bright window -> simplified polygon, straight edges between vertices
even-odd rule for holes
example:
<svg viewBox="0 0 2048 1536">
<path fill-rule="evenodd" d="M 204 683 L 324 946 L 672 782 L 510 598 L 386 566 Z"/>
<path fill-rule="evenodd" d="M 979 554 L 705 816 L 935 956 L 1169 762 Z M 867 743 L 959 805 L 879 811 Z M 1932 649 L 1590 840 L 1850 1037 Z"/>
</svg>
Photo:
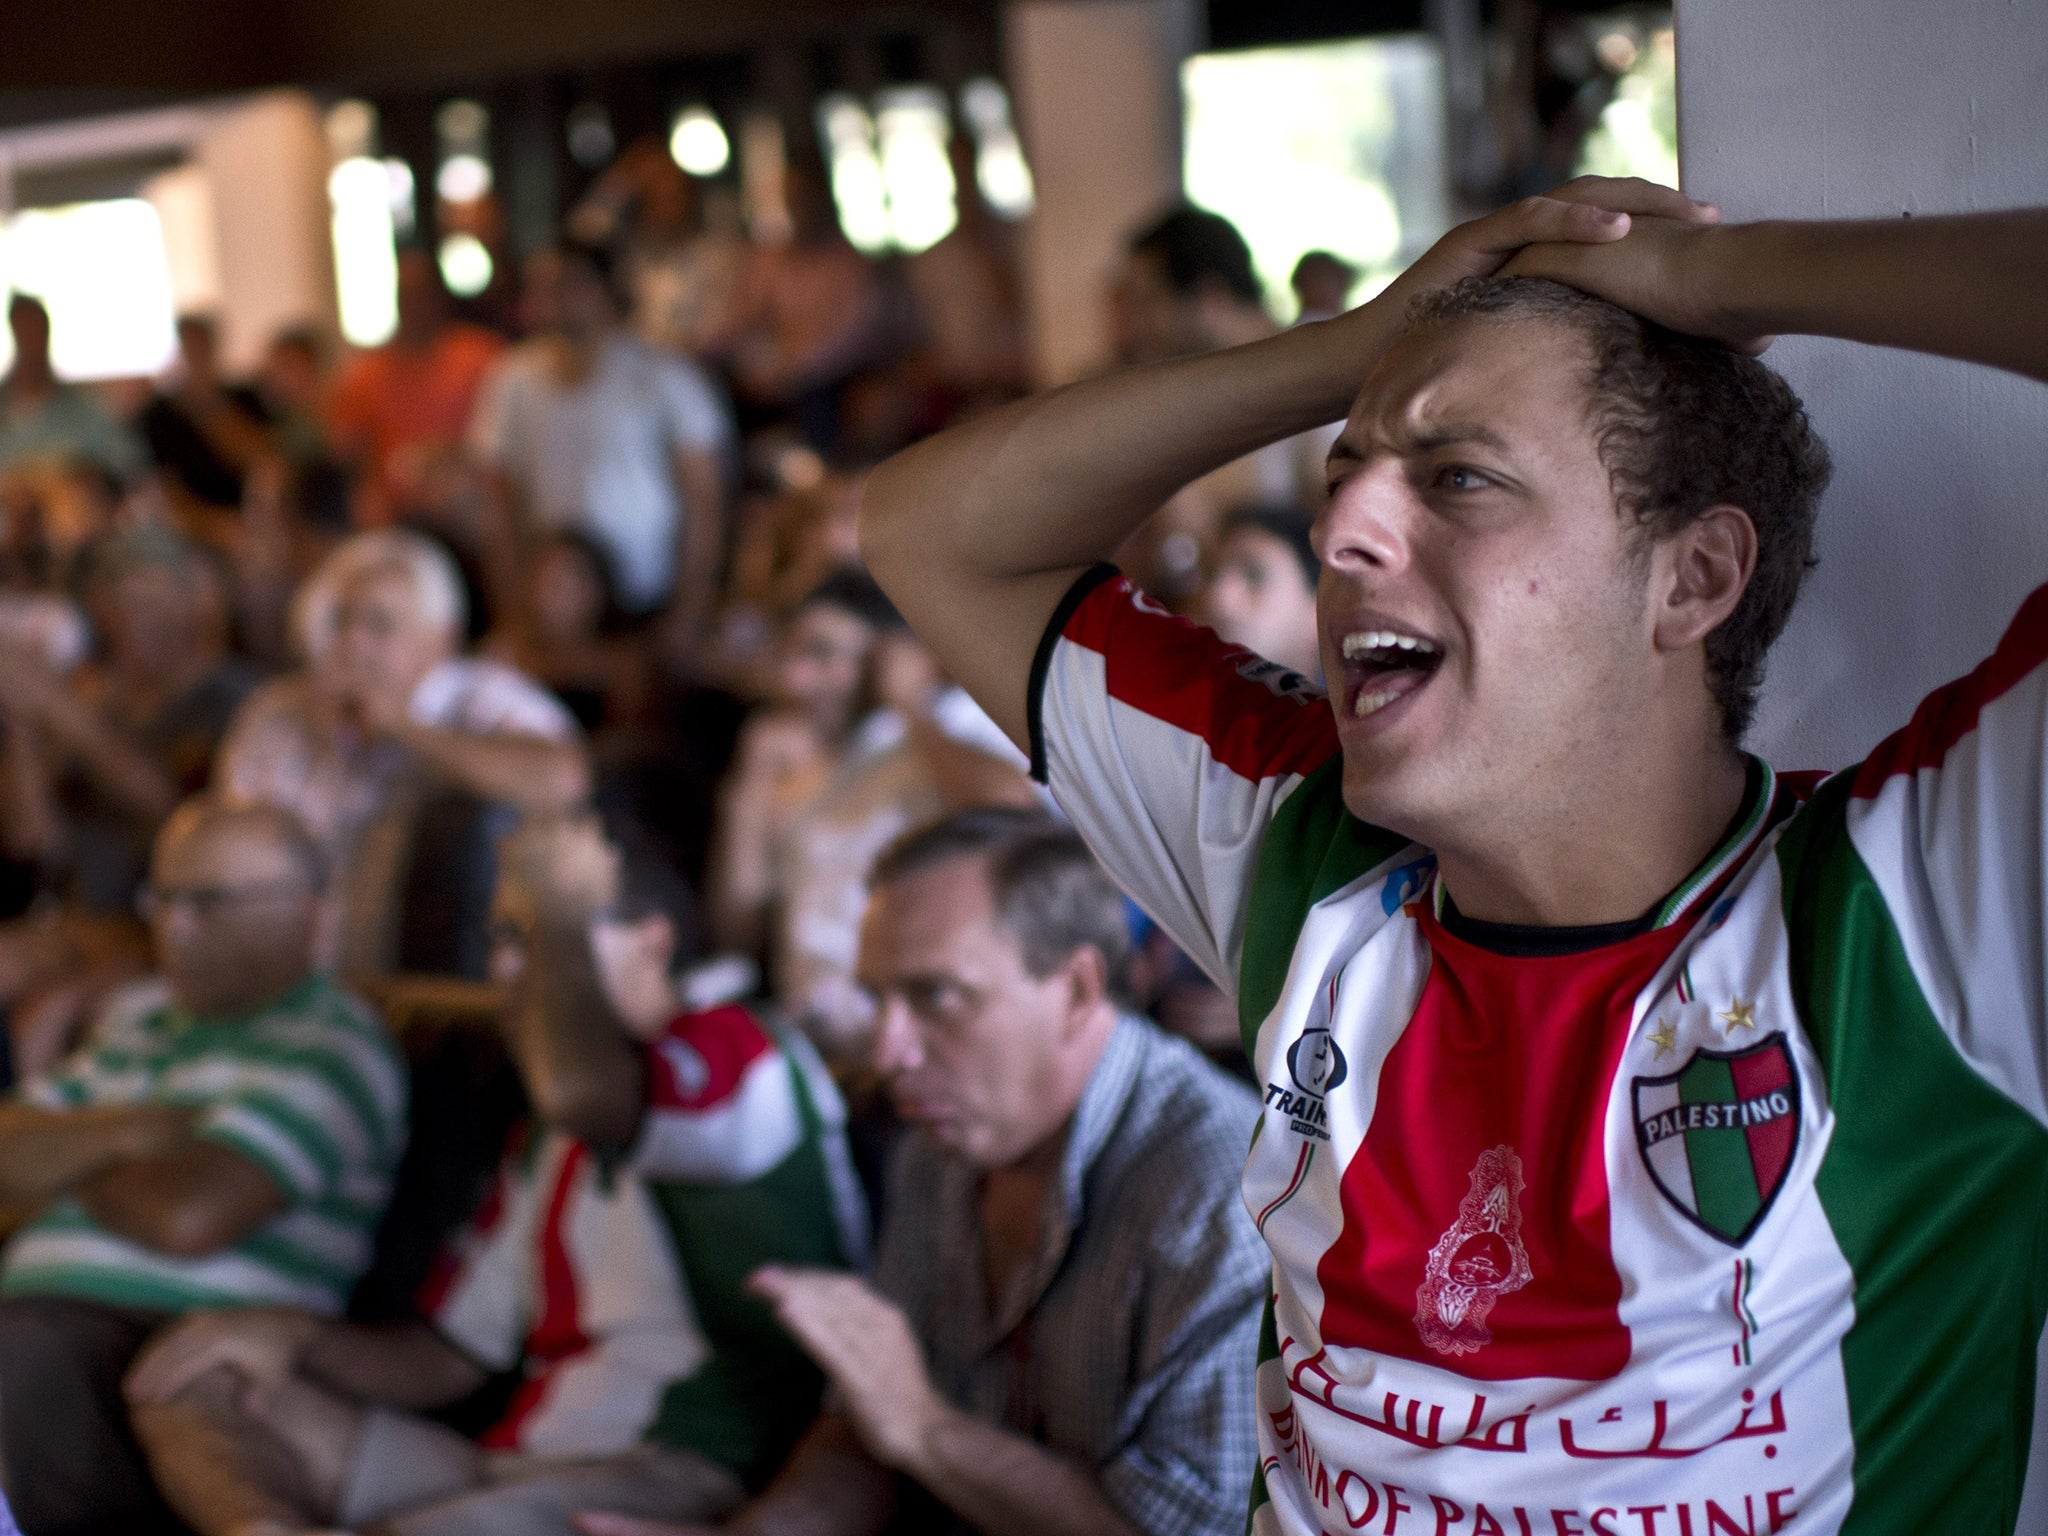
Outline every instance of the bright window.
<svg viewBox="0 0 2048 1536">
<path fill-rule="evenodd" d="M 1594 46 L 1602 62 L 1619 73 L 1613 95 L 1585 143 L 1578 168 L 1581 174 L 1636 176 L 1676 188 L 1679 180 L 1676 127 L 1675 37 L 1670 24 L 1647 26 L 1629 16 L 1613 18 L 1598 34 Z"/>
<path fill-rule="evenodd" d="M 168 365 L 175 351 L 175 308 L 171 273 L 158 214 L 147 200 L 127 198 L 21 212 L 0 222 L 0 288 L 41 298 L 51 315 L 53 365 L 60 376 L 74 381 L 154 375 Z M 0 370 L 12 365 L 12 337 L 0 326 Z"/>
<path fill-rule="evenodd" d="M 891 234 L 887 187 L 876 145 L 874 120 L 864 105 L 852 95 L 835 94 L 820 100 L 817 110 L 820 132 L 826 146 L 832 190 L 843 232 L 853 245 L 867 254 L 877 254 L 887 249 Z"/>
<path fill-rule="evenodd" d="M 873 109 L 850 93 L 835 93 L 820 100 L 817 111 L 818 130 L 828 158 L 833 193 L 841 226 L 851 244 L 870 255 L 896 250 L 913 254 L 931 247 L 953 230 L 958 220 L 958 191 L 948 145 L 951 129 L 946 99 L 934 86 L 910 85 L 888 89 L 878 94 Z M 1027 180 L 1019 193 L 1018 176 L 1028 176 L 1019 160 L 1010 177 L 1011 200 L 1030 197 Z"/>
<path fill-rule="evenodd" d="M 1288 282 L 1296 261 L 1310 250 L 1328 250 L 1361 270 L 1355 302 L 1375 292 L 1449 227 L 1443 68 L 1437 43 L 1424 36 L 1392 36 L 1304 46 L 1197 55 L 1183 64 L 1186 192 L 1192 201 L 1231 220 L 1247 240 L 1271 306 L 1279 316 L 1292 319 L 1298 308 Z"/>
<path fill-rule="evenodd" d="M 357 155 L 338 163 L 329 176 L 331 223 L 341 329 L 347 342 L 362 348 L 388 341 L 396 326 L 396 261 L 393 210 L 393 180 L 384 161 Z"/>
<path fill-rule="evenodd" d="M 881 93 L 875 118 L 883 179 L 886 186 L 892 239 L 899 248 L 912 253 L 931 247 L 951 231 L 957 222 L 956 185 L 947 147 L 949 128 L 945 97 L 933 87 L 908 85 Z"/>
</svg>

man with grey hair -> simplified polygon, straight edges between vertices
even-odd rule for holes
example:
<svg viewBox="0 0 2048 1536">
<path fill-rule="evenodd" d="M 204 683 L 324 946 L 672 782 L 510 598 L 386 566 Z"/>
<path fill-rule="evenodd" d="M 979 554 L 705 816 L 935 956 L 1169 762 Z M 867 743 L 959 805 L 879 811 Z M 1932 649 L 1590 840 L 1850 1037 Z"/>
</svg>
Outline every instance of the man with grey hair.
<svg viewBox="0 0 2048 1536">
<path fill-rule="evenodd" d="M 411 530 L 381 530 L 356 536 L 339 546 L 307 582 L 294 604 L 294 628 L 310 664 L 254 694 L 238 716 L 217 766 L 217 782 L 228 799 L 285 806 L 305 822 L 335 864 L 335 889 L 321 938 L 321 959 L 347 975 L 373 975 L 385 970 L 393 935 L 388 931 L 412 817 L 425 790 L 437 784 L 526 813 L 560 812 L 578 804 L 589 791 L 589 767 L 571 716 L 545 689 L 502 663 L 459 655 L 466 608 L 453 562 L 438 545 Z"/>
<path fill-rule="evenodd" d="M 856 975 L 877 1005 L 874 1064 L 911 1129 L 892 1158 L 874 1279 L 786 1268 L 762 1269 L 750 1283 L 829 1377 L 833 1401 L 765 1492 L 724 1528 L 753 1535 L 872 1536 L 894 1520 L 944 1507 L 937 1524 L 1013 1536 L 1230 1533 L 1241 1530 L 1253 1463 L 1250 1368 L 1268 1268 L 1256 1233 L 1230 1186 L 1256 1108 L 1251 1095 L 1185 1045 L 1125 1010 L 1121 998 L 1128 942 L 1121 896 L 1072 832 L 1035 810 L 967 810 L 893 844 L 875 867 Z M 656 1536 L 668 1527 L 585 1514 L 587 1536 Z"/>
<path fill-rule="evenodd" d="M 373 1016 L 314 970 L 313 951 L 325 862 L 317 845 L 288 811 L 194 800 L 172 815 L 157 842 L 146 903 L 160 975 L 115 995 L 88 1046 L 0 1103 L 0 1201 L 32 1213 L 0 1256 L 0 1485 L 32 1533 L 149 1529 L 166 1516 L 128 1429 L 120 1382 L 131 1357 L 163 1322 L 197 1307 L 292 1306 L 334 1316 L 365 1267 L 405 1139 L 406 1074 L 393 1044 Z"/>
</svg>

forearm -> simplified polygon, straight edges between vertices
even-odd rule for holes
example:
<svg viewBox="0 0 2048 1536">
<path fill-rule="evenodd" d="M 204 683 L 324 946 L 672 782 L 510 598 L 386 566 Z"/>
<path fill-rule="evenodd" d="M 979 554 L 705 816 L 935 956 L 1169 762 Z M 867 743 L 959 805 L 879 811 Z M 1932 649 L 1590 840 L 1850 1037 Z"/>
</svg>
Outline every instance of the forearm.
<svg viewBox="0 0 2048 1536">
<path fill-rule="evenodd" d="M 1086 565 L 1106 557 L 1173 492 L 1194 479 L 1269 442 L 1344 416 L 1369 370 L 1401 327 L 1400 300 L 1390 297 L 1330 322 L 1303 326 L 1227 351 L 1126 370 L 1037 396 L 936 436 L 896 456 L 872 475 L 862 509 L 863 542 L 876 569 L 930 569 L 934 561 L 985 578 L 1017 577 Z"/>
<path fill-rule="evenodd" d="M 330 1320 L 312 1335 L 300 1358 L 300 1370 L 312 1380 L 357 1401 L 420 1411 L 437 1409 L 459 1401 L 484 1384 L 486 1372 L 427 1325 L 418 1321 L 376 1326 Z"/>
<path fill-rule="evenodd" d="M 68 1192 L 112 1165 L 147 1152 L 182 1126 L 183 1118 L 156 1106 L 110 1106 L 51 1111 L 20 1104 L 0 1104 L 0 1201 L 38 1204 Z"/>
<path fill-rule="evenodd" d="M 1748 334 L 1816 334 L 1955 357 L 2048 379 L 2048 209 L 2011 212 L 1893 220 L 1761 223 L 1727 229 L 1715 243 L 1708 278 L 1720 309 L 1735 322 L 1731 329 Z"/>
<path fill-rule="evenodd" d="M 78 1201 L 101 1226 L 141 1246 L 174 1258 L 195 1259 L 210 1256 L 238 1243 L 286 1207 L 286 1192 L 249 1158 L 221 1142 L 194 1138 L 164 1150 L 116 1161 L 94 1172 L 77 1190 Z"/>
<path fill-rule="evenodd" d="M 843 1416 L 827 1413 L 812 1426 L 770 1486 L 725 1528 L 736 1536 L 876 1536 L 894 1516 L 897 1502 L 896 1476 L 865 1453 Z"/>
<path fill-rule="evenodd" d="M 765 945 L 768 912 L 773 900 L 773 817 L 757 795 L 744 790 L 720 794 L 708 871 L 708 904 L 714 940 L 720 948 L 754 954 Z"/>
<path fill-rule="evenodd" d="M 1139 1536 L 1108 1501 L 1090 1475 L 1073 1461 L 1017 1435 L 989 1426 L 954 1409 L 939 1415 L 925 1436 L 915 1464 L 903 1470 L 985 1536 Z"/>
<path fill-rule="evenodd" d="M 1406 301 L 1398 288 L 1364 309 L 1227 351 L 1127 371 L 1030 399 L 915 446 L 873 472 L 863 501 L 862 549 L 876 577 L 941 662 L 1018 745 L 1027 741 L 1029 667 L 1047 621 L 1078 573 L 1116 549 L 1182 485 L 1269 442 L 1345 415 L 1358 387 L 1398 330 Z"/>
<path fill-rule="evenodd" d="M 179 788 L 160 766 L 119 736 L 89 707 L 68 695 L 59 694 L 42 716 L 45 728 L 55 740 L 67 748 L 105 792 L 131 814 L 153 825 L 175 808 Z"/>
<path fill-rule="evenodd" d="M 512 735 L 476 735 L 407 723 L 395 733 L 400 741 L 442 777 L 479 798 L 510 805 L 522 811 L 542 813 L 568 810 L 588 796 L 590 784 L 588 763 L 579 744 Z"/>
<path fill-rule="evenodd" d="M 0 746 L 0 790 L 4 790 L 4 841 L 7 852 L 17 859 L 46 860 L 56 852 L 60 837 L 61 820 L 48 778 L 45 755 L 32 727 L 23 720 L 9 719 L 5 724 L 5 744 Z"/>
<path fill-rule="evenodd" d="M 550 1127 L 594 1147 L 621 1147 L 632 1141 L 641 1116 L 645 1090 L 639 1054 L 615 1018 L 596 972 L 585 923 L 543 918 L 533 930 L 526 973 L 512 1007 L 512 1044 L 526 1090 L 537 1115 Z"/>
</svg>

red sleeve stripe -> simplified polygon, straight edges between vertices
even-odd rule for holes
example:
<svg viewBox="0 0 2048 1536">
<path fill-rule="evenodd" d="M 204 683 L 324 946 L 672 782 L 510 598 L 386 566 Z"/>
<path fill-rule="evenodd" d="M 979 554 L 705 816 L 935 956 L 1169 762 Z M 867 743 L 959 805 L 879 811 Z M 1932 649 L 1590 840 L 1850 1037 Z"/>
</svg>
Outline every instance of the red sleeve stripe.
<svg viewBox="0 0 2048 1536">
<path fill-rule="evenodd" d="M 774 1049 L 774 1043 L 749 1011 L 736 1004 L 679 1017 L 646 1049 L 648 1109 L 702 1112 L 717 1106 L 733 1096 L 751 1064 Z"/>
<path fill-rule="evenodd" d="M 1993 654 L 1968 675 L 1937 690 L 1924 699 L 1907 725 L 1880 743 L 1857 771 L 1853 794 L 1862 799 L 1876 796 L 1889 778 L 1939 766 L 1958 742 L 1977 727 L 1982 710 L 2022 681 L 2048 659 L 2048 586 L 2034 591 L 2023 604 Z"/>
<path fill-rule="evenodd" d="M 1216 762 L 1248 780 L 1313 772 L 1339 751 L 1334 721 L 1325 695 L 1305 680 L 1219 639 L 1213 632 L 1167 612 L 1122 576 L 1096 586 L 1075 609 L 1064 630 L 1064 640 L 1104 655 L 1108 696 L 1174 728 L 1199 736 Z"/>
</svg>

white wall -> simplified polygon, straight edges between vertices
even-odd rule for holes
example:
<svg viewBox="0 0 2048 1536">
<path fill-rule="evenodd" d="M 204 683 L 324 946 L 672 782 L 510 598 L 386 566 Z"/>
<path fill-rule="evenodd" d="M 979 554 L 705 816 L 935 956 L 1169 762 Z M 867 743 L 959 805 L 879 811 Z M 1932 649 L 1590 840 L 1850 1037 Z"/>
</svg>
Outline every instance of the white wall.
<svg viewBox="0 0 2048 1536">
<path fill-rule="evenodd" d="M 1768 357 L 1804 396 L 1838 466 L 1819 530 L 1821 563 L 1775 656 L 1757 734 L 1758 746 L 1783 767 L 1835 766 L 1854 760 L 1907 718 L 1919 697 L 1984 657 L 2027 592 L 2048 578 L 2048 388 L 1986 369 L 1832 342 L 1796 338 L 1776 345 Z M 2048 5 L 2023 0 L 1677 0 L 1681 164 L 1686 191 L 1721 203 L 1725 217 L 1889 217 L 2048 203 Z"/>
<path fill-rule="evenodd" d="M 1006 10 L 1007 63 L 1020 133 L 1033 170 L 1039 200 L 1023 231 L 1022 260 L 1030 363 L 1040 384 L 1070 381 L 1108 361 L 1106 291 L 1127 237 L 1181 195 L 1180 63 L 1195 43 L 1195 10 L 1190 0 L 1013 0 Z"/>
<path fill-rule="evenodd" d="M 1822 514 L 1819 566 L 1775 655 L 1757 733 L 1757 745 L 1783 767 L 1836 766 L 1856 759 L 1904 719 L 1925 692 L 1976 664 L 1992 647 L 2024 595 L 2048 578 L 2048 389 L 2010 375 L 1929 358 L 1804 338 L 1779 342 L 1769 357 L 1802 394 L 1836 458 L 1836 477 Z M 1677 0 L 1681 171 L 1686 191 L 1721 203 L 1725 217 L 1888 217 L 2048 203 L 2048 5 L 2023 0 Z M 2023 1536 L 2048 1533 L 2048 1417 L 2036 1417 L 2027 1492 L 2016 1529 Z M 2038 1367 L 2048 1380 L 2048 1337 Z"/>
<path fill-rule="evenodd" d="M 284 326 L 315 321 L 332 329 L 337 319 L 327 190 L 328 155 L 316 102 L 303 92 L 277 90 L 224 106 L 195 144 L 193 159 L 205 176 L 215 211 L 223 353 L 231 369 L 252 368 L 270 338 Z"/>
</svg>

